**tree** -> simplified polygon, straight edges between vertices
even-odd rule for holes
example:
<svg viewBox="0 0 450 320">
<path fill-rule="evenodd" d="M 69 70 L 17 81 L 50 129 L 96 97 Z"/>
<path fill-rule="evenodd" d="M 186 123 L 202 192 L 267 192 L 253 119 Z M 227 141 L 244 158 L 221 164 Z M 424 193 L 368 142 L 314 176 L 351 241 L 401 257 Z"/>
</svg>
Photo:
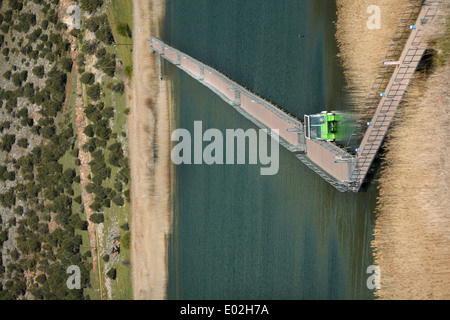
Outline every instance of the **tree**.
<svg viewBox="0 0 450 320">
<path fill-rule="evenodd" d="M 100 27 L 95 33 L 95 34 L 97 38 L 98 39 L 104 43 L 109 45 L 114 43 L 114 38 L 110 28 L 108 25 L 107 25 Z"/>
<path fill-rule="evenodd" d="M 113 268 L 109 270 L 106 274 L 110 279 L 115 280 L 116 278 L 117 273 L 115 268 Z"/>
<path fill-rule="evenodd" d="M 85 26 L 88 30 L 92 32 L 96 32 L 98 30 L 99 26 L 99 25 L 94 17 L 90 17 L 92 18 L 86 20 L 85 22 Z"/>
<path fill-rule="evenodd" d="M 40 131 L 43 138 L 49 139 L 55 135 L 56 131 L 56 129 L 54 125 L 49 125 L 51 126 L 47 126 L 41 129 L 41 131 Z"/>
<path fill-rule="evenodd" d="M 73 64 L 73 63 L 72 59 L 65 57 L 61 59 L 59 63 L 63 71 L 67 72 L 71 72 Z"/>
<path fill-rule="evenodd" d="M 80 81 L 85 84 L 91 85 L 94 84 L 95 80 L 95 75 L 93 73 L 87 72 L 80 77 Z"/>
<path fill-rule="evenodd" d="M 100 98 L 101 91 L 100 84 L 97 83 L 91 86 L 87 89 L 87 94 L 91 99 L 96 101 L 97 100 Z"/>
<path fill-rule="evenodd" d="M 2 137 L 1 145 L 0 143 L 0 149 L 3 151 L 10 152 L 12 148 L 12 146 L 15 142 L 16 140 L 16 136 L 13 134 L 7 134 Z"/>
<path fill-rule="evenodd" d="M 84 43 L 82 48 L 82 52 L 89 55 L 93 55 L 96 52 L 98 44 L 98 41 L 89 41 L 91 42 L 86 42 Z"/>
<path fill-rule="evenodd" d="M 116 84 L 112 87 L 112 89 L 113 91 L 120 94 L 123 94 L 125 89 L 124 84 L 125 83 L 121 82 Z"/>
<path fill-rule="evenodd" d="M 96 57 L 98 58 L 102 58 L 106 56 L 106 52 L 107 53 L 105 48 L 100 48 L 96 53 Z"/>
<path fill-rule="evenodd" d="M 92 12 L 103 5 L 103 0 L 81 0 L 80 5 L 81 9 L 85 10 L 86 11 Z"/>
<path fill-rule="evenodd" d="M 41 274 L 36 277 L 36 282 L 41 283 L 39 284 L 44 284 L 46 282 L 47 278 L 45 274 Z"/>
<path fill-rule="evenodd" d="M 27 148 L 29 144 L 28 145 L 28 140 L 26 138 L 23 138 L 19 139 L 17 143 L 19 147 L 26 149 Z"/>
<path fill-rule="evenodd" d="M 118 25 L 117 25 L 116 29 L 117 29 L 118 34 L 122 36 L 131 38 L 132 37 L 132 33 L 130 28 L 128 24 L 126 23 L 122 23 Z"/>
<path fill-rule="evenodd" d="M 104 221 L 104 215 L 100 213 L 95 213 L 91 215 L 89 219 L 90 219 L 90 221 L 97 224 L 105 222 Z"/>
<path fill-rule="evenodd" d="M 6 80 L 10 80 L 11 78 L 12 73 L 9 69 L 9 71 L 6 71 L 3 75 L 3 76 Z"/>
<path fill-rule="evenodd" d="M 80 230 L 87 230 L 88 226 L 88 222 L 83 220 L 79 220 L 76 224 L 76 228 Z"/>
<path fill-rule="evenodd" d="M 45 70 L 44 66 L 36 66 L 36 67 L 32 69 L 33 74 L 35 74 L 38 78 L 42 79 L 43 78 L 45 74 Z"/>
</svg>

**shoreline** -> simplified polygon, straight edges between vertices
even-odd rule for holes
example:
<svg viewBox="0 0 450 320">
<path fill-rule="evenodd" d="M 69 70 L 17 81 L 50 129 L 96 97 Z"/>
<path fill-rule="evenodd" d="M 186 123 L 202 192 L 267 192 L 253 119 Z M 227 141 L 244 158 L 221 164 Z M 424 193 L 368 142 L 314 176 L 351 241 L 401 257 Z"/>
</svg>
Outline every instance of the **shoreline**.
<svg viewBox="0 0 450 320">
<path fill-rule="evenodd" d="M 132 282 L 133 300 L 159 300 L 166 299 L 167 273 L 167 237 L 170 232 L 171 206 L 170 140 L 170 126 L 169 85 L 167 80 L 160 81 L 155 63 L 155 57 L 148 43 L 150 36 L 160 37 L 159 22 L 164 18 L 165 0 L 133 0 L 134 27 L 133 32 L 133 78 L 131 84 L 132 98 L 130 102 L 129 132 L 131 182 L 130 192 L 131 200 L 131 248 Z M 154 149 L 157 153 L 155 158 Z"/>
</svg>

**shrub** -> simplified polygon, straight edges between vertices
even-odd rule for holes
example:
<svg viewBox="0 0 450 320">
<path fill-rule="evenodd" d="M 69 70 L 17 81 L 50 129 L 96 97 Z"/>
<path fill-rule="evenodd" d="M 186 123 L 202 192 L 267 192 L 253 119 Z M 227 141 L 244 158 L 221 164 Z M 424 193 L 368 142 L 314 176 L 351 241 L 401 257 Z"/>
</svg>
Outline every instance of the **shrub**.
<svg viewBox="0 0 450 320">
<path fill-rule="evenodd" d="M 132 37 L 132 33 L 130 28 L 128 24 L 126 23 L 120 23 L 116 28 L 118 33 L 122 36 L 131 38 Z"/>
<path fill-rule="evenodd" d="M 45 70 L 44 66 L 36 66 L 36 67 L 32 69 L 33 74 L 35 74 L 38 78 L 42 79 L 43 78 L 45 74 Z"/>
<path fill-rule="evenodd" d="M 60 60 L 60 65 L 63 71 L 67 72 L 71 72 L 73 64 L 73 63 L 72 59 L 65 57 Z"/>
<path fill-rule="evenodd" d="M 17 143 L 19 147 L 26 149 L 27 148 L 29 144 L 27 139 L 26 138 L 22 138 L 20 139 L 19 139 Z"/>
<path fill-rule="evenodd" d="M 93 73 L 87 72 L 80 77 L 80 81 L 85 84 L 91 85 L 94 84 L 95 80 L 95 75 Z"/>
<path fill-rule="evenodd" d="M 130 247 L 130 232 L 128 231 L 124 233 L 123 233 L 120 238 L 121 247 L 126 248 L 124 249 L 129 249 Z"/>
<path fill-rule="evenodd" d="M 76 224 L 76 228 L 80 230 L 87 230 L 88 226 L 88 222 L 83 220 L 79 220 Z"/>
<path fill-rule="evenodd" d="M 100 97 L 101 91 L 100 84 L 97 83 L 91 86 L 87 89 L 87 94 L 91 99 L 95 101 L 99 99 Z"/>
<path fill-rule="evenodd" d="M 108 25 L 107 25 L 100 27 L 95 33 L 96 37 L 101 41 L 106 44 L 109 45 L 114 43 L 114 38 L 110 28 Z"/>
<path fill-rule="evenodd" d="M 125 67 L 124 71 L 126 75 L 128 78 L 132 78 L 133 69 L 132 66 L 129 65 Z"/>
<path fill-rule="evenodd" d="M 81 9 L 91 12 L 102 6 L 103 2 L 103 0 L 81 0 L 80 5 Z"/>
<path fill-rule="evenodd" d="M 96 32 L 98 30 L 99 26 L 99 25 L 96 20 L 96 19 L 92 17 L 92 18 L 86 20 L 85 22 L 85 26 L 88 30 L 92 32 Z"/>
<path fill-rule="evenodd" d="M 121 82 L 116 84 L 112 87 L 112 90 L 117 93 L 123 94 L 125 89 L 124 84 L 125 83 Z"/>
<path fill-rule="evenodd" d="M 113 268 L 109 270 L 106 274 L 110 279 L 115 280 L 116 278 L 117 273 L 115 268 Z"/>
<path fill-rule="evenodd" d="M 12 148 L 12 146 L 16 141 L 16 136 L 13 134 L 7 134 L 2 137 L 1 145 L 0 143 L 0 149 L 3 151 L 10 152 Z"/>
<path fill-rule="evenodd" d="M 82 52 L 89 55 L 93 55 L 96 52 L 98 44 L 97 41 L 89 41 L 91 42 L 86 42 L 84 43 L 82 48 Z"/>
<path fill-rule="evenodd" d="M 97 224 L 105 222 L 104 221 L 104 216 L 103 214 L 95 213 L 90 216 L 90 221 Z"/>
</svg>

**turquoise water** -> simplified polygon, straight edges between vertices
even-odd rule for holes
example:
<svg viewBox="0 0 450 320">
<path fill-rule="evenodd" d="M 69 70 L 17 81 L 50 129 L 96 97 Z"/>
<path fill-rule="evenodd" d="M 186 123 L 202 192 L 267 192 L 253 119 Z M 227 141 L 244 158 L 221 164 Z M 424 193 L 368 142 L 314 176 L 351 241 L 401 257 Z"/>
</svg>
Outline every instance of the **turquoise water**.
<svg viewBox="0 0 450 320">
<path fill-rule="evenodd" d="M 366 192 L 358 194 L 341 194 L 305 166 L 290 152 L 280 147 L 280 171 L 275 176 L 260 176 L 260 165 L 179 165 L 175 169 L 173 232 L 169 240 L 169 277 L 167 293 L 169 299 L 372 299 L 373 295 L 366 285 L 366 270 L 373 262 L 371 246 L 375 204 L 377 193 L 373 184 Z M 291 0 L 167 0 L 164 42 L 217 69 L 261 96 L 281 106 L 297 117 L 326 110 L 346 110 L 348 104 L 344 89 L 345 83 L 336 54 L 337 50 L 334 35 L 335 7 L 330 0 L 295 1 Z M 165 72 L 173 82 L 173 96 L 176 126 L 193 132 L 194 121 L 203 121 L 203 129 L 216 128 L 220 130 L 257 128 L 208 89 L 172 65 L 165 63 Z"/>
</svg>

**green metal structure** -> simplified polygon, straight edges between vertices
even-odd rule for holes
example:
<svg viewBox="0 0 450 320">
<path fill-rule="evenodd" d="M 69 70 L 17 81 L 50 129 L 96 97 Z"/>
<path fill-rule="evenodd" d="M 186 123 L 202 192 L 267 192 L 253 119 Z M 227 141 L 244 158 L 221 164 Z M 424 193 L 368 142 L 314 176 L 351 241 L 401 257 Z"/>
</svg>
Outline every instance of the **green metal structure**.
<svg viewBox="0 0 450 320">
<path fill-rule="evenodd" d="M 305 127 L 305 137 L 308 139 L 328 141 L 335 141 L 338 128 L 339 115 L 333 112 L 328 112 L 324 111 L 318 114 L 309 115 L 305 115 L 304 121 Z"/>
</svg>

